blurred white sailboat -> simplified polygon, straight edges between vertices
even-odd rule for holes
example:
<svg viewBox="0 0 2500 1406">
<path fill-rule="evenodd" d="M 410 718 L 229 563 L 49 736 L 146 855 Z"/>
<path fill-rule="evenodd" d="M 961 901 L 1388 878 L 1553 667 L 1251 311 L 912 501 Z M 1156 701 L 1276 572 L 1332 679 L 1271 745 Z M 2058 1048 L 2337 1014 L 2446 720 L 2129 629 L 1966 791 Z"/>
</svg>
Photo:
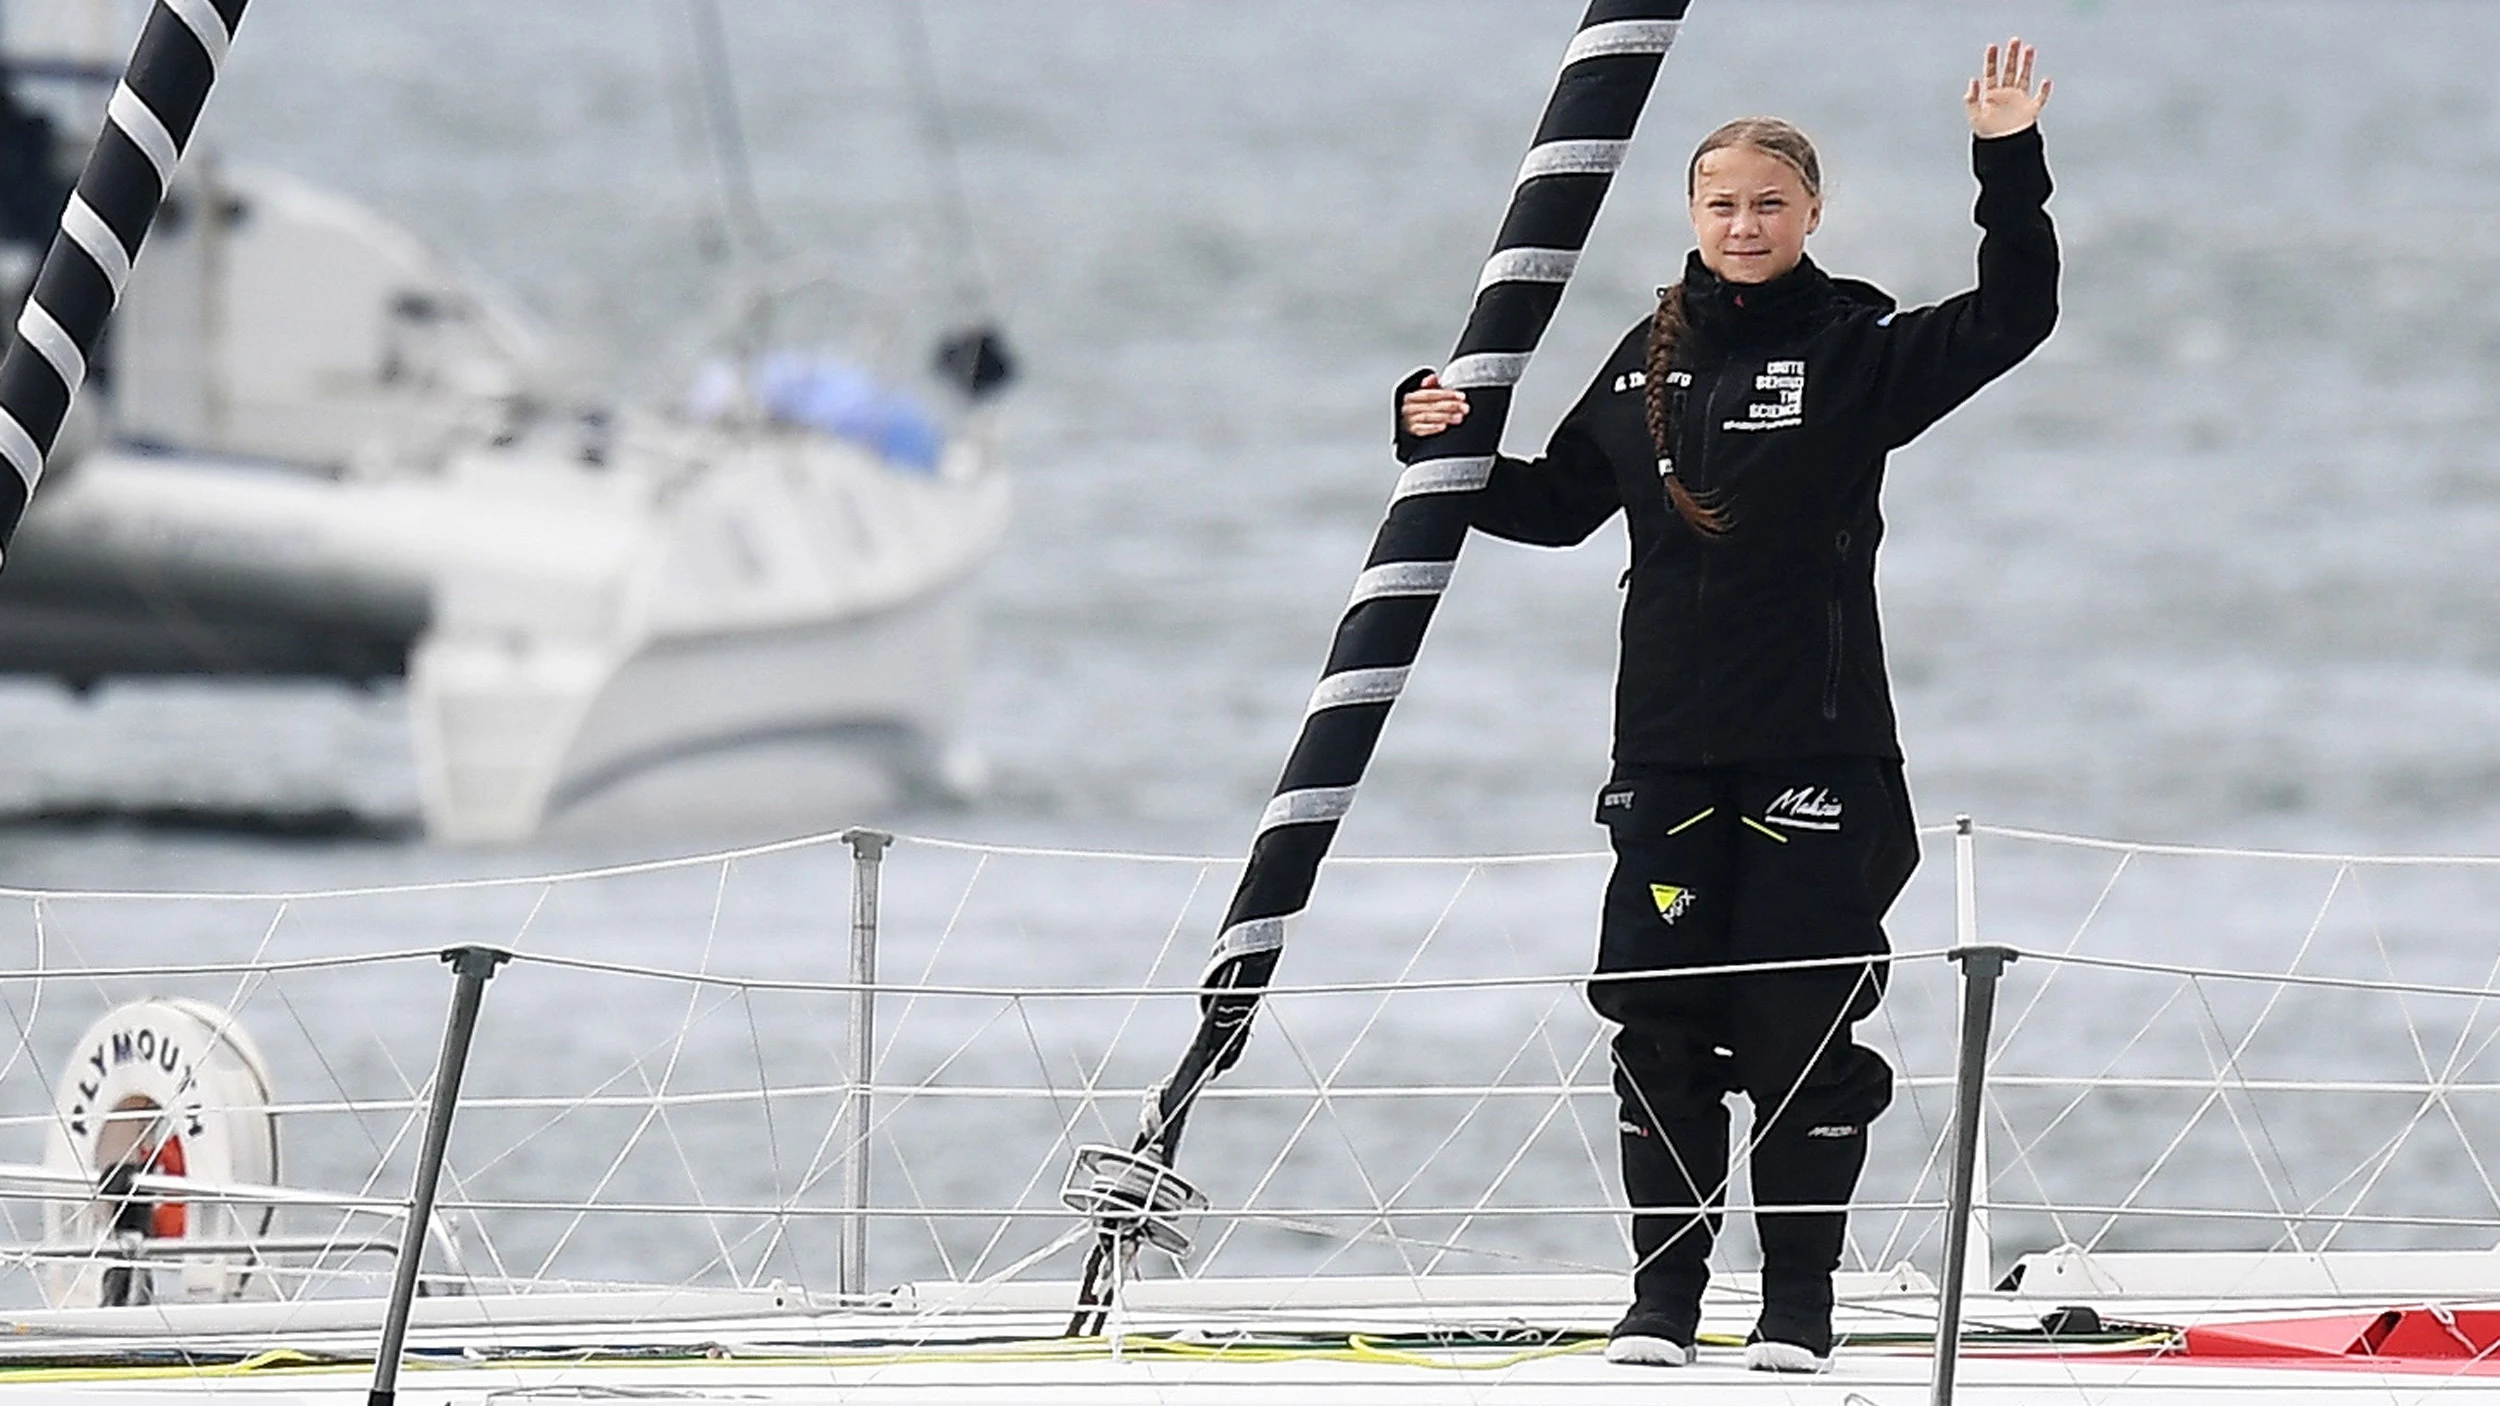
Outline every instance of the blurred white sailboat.
<svg viewBox="0 0 2500 1406">
<path fill-rule="evenodd" d="M 738 349 L 688 408 L 638 409 L 574 389 L 525 316 L 376 214 L 306 182 L 194 155 L 132 278 L 81 407 L 0 579 L 0 669 L 86 686 L 124 676 L 405 681 L 425 828 L 451 841 L 517 840 L 574 811 L 676 814 L 689 795 L 709 806 L 807 813 L 790 792 L 812 775 L 871 773 L 908 789 L 960 790 L 977 770 L 959 723 L 972 646 L 967 580 L 1002 536 L 1008 485 L 989 464 L 983 399 L 1007 369 L 994 333 L 978 329 L 948 343 L 939 375 L 960 402 L 942 419 L 912 395 L 830 361 Z M 68 154 L 9 83 L 118 69 L 119 55 L 30 54 L 20 44 L 0 64 L 0 138 L 17 193 L 0 216 L 0 301 L 15 309 L 66 190 Z"/>
</svg>

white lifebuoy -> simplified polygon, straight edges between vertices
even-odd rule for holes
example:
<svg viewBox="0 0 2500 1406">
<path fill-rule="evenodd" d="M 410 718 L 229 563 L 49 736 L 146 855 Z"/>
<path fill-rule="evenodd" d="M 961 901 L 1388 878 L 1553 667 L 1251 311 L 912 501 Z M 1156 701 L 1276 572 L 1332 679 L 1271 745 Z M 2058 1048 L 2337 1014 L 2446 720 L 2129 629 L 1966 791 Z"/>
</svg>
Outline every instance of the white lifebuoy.
<svg viewBox="0 0 2500 1406">
<path fill-rule="evenodd" d="M 98 1183 L 119 1164 L 215 1184 L 276 1185 L 279 1173 L 278 1135 L 267 1068 L 252 1041 L 227 1011 L 190 999 L 148 999 L 118 1007 L 96 1022 L 75 1046 L 58 1084 L 45 1165 Z M 115 1220 L 144 1219 L 143 1233 L 153 1238 L 240 1241 L 267 1234 L 276 1206 L 214 1201 L 134 1206 L 100 1196 L 86 1202 L 50 1201 L 45 1208 L 46 1241 L 53 1247 L 101 1247 L 116 1236 Z M 241 1298 L 254 1281 L 248 1256 L 229 1254 L 185 1256 L 150 1273 L 150 1288 L 177 1274 L 181 1299 L 215 1301 Z M 56 1308 L 104 1304 L 110 1270 L 94 1261 L 51 1260 L 43 1274 L 45 1297 Z M 126 1273 L 114 1287 L 127 1292 Z"/>
</svg>

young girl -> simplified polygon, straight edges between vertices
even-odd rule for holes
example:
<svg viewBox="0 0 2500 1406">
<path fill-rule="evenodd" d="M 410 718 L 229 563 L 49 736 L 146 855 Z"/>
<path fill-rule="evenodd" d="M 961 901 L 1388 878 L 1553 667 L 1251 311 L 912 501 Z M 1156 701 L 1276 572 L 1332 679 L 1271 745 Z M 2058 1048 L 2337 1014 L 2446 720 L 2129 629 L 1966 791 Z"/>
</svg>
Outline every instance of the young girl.
<svg viewBox="0 0 2500 1406">
<path fill-rule="evenodd" d="M 1989 49 L 1965 96 L 1980 187 L 1978 288 L 1932 307 L 1903 311 L 1874 287 L 1825 275 L 1804 253 L 1823 212 L 1820 162 L 1803 133 L 1772 118 L 1735 121 L 1708 136 L 1687 167 L 1695 250 L 1652 316 L 1630 331 L 1535 462 L 1502 458 L 1475 508 L 1475 527 L 1515 542 L 1571 546 L 1622 510 L 1632 539 L 1616 696 L 1614 771 L 1597 804 L 1617 859 L 1607 891 L 1592 1004 L 1613 1022 L 1623 1173 L 1633 1217 L 1635 1303 L 1610 1337 L 1609 1359 L 1664 1366 L 1690 1362 L 1728 1167 L 1726 1094 L 1742 1090 L 1754 1108 L 1751 1171 L 1763 1260 L 1761 1313 L 1745 1358 L 1757 1370 L 1814 1371 L 1829 1365 L 1833 1289 L 1846 1227 L 1845 1205 L 1864 1165 L 1866 1125 L 1890 1103 L 1891 1069 L 1850 1035 L 1879 999 L 1887 944 L 1880 920 L 1917 860 L 1873 589 L 1885 457 L 2024 358 L 2054 326 L 2058 264 L 2038 117 L 2051 85 L 2032 81 L 2036 51 L 2017 39 Z M 1466 398 L 1423 373 L 1400 389 L 1400 458 L 1466 416 Z M 1824 964 L 1692 978 L 1675 970 L 1805 960 Z"/>
</svg>

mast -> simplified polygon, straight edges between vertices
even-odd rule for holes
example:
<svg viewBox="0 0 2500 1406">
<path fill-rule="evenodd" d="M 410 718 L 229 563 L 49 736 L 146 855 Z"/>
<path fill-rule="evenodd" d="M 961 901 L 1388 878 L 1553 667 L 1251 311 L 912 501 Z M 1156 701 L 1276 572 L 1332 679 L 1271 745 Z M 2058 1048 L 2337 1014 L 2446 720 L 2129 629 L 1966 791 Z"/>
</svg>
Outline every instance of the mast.
<svg viewBox="0 0 2500 1406">
<path fill-rule="evenodd" d="M 1468 532 L 1473 495 L 1489 481 L 1517 382 L 1551 321 L 1690 0 L 1593 0 L 1569 46 L 1481 277 L 1472 310 L 1439 381 L 1470 396 L 1470 414 L 1431 441 L 1431 455 L 1404 469 L 1356 584 L 1203 975 L 1200 1025 L 1173 1073 L 1150 1094 L 1133 1151 L 1088 1148 L 1070 1182 L 1070 1204 L 1092 1207 L 1098 1229 L 1071 1335 L 1097 1331 L 1109 1304 L 1103 1269 L 1114 1274 L 1140 1238 L 1162 1244 L 1164 1209 L 1197 1194 L 1169 1171 L 1197 1094 L 1241 1057 L 1259 1002 L 1402 689 Z"/>
<path fill-rule="evenodd" d="M 173 180 L 248 0 L 155 0 L 128 65 L 108 104 L 104 126 L 68 202 L 0 362 L 0 459 L 10 472 L 0 472 L 0 566 L 34 493 L 92 354 Z"/>
</svg>

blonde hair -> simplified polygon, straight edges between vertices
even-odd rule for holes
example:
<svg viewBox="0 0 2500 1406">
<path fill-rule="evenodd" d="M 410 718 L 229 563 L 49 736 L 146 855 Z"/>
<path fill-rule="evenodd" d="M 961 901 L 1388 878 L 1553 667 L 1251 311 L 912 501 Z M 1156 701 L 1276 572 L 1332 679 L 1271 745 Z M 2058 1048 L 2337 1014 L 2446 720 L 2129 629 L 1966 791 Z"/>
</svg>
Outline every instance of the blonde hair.
<svg viewBox="0 0 2500 1406">
<path fill-rule="evenodd" d="M 1687 195 L 1693 192 L 1701 160 L 1713 152 L 1734 147 L 1746 147 L 1776 158 L 1796 171 L 1811 198 L 1822 194 L 1822 178 L 1819 158 L 1810 139 L 1796 126 L 1778 118 L 1750 117 L 1728 122 L 1705 137 L 1695 150 L 1688 164 Z"/>
<path fill-rule="evenodd" d="M 1661 290 L 1658 309 L 1653 317 L 1645 361 L 1646 417 L 1668 495 L 1679 516 L 1704 536 L 1719 537 L 1730 530 L 1733 520 L 1713 495 L 1688 489 L 1673 470 L 1670 377 L 1677 351 L 1690 325 L 1681 281 Z M 1798 174 L 1809 197 L 1822 195 L 1822 174 L 1818 155 L 1810 139 L 1794 125 L 1777 118 L 1751 117 L 1726 123 L 1706 136 L 1693 153 L 1687 167 L 1687 196 L 1693 194 L 1701 161 L 1715 151 L 1738 147 L 1759 151 L 1786 164 Z"/>
</svg>

